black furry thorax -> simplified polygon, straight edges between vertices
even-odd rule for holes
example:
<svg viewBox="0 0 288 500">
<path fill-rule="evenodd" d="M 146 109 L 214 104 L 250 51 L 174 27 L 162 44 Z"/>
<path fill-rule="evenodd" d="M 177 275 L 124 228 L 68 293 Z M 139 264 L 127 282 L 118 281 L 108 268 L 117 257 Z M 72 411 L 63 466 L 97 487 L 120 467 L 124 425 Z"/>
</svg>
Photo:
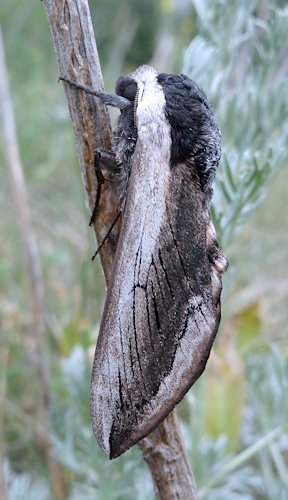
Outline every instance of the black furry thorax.
<svg viewBox="0 0 288 500">
<path fill-rule="evenodd" d="M 165 97 L 165 114 L 171 128 L 171 143 L 170 164 L 172 169 L 181 162 L 196 168 L 202 190 L 210 199 L 212 192 L 211 186 L 215 176 L 215 171 L 218 166 L 221 155 L 221 134 L 216 122 L 205 92 L 192 80 L 183 74 L 175 75 L 162 73 L 157 75 L 157 84 L 161 86 Z M 131 101 L 131 105 L 122 110 L 114 136 L 114 143 L 117 160 L 131 168 L 132 157 L 137 139 L 137 126 L 135 121 L 137 102 L 137 85 L 132 74 L 127 76 L 121 76 L 116 83 L 116 94 L 121 95 Z"/>
</svg>

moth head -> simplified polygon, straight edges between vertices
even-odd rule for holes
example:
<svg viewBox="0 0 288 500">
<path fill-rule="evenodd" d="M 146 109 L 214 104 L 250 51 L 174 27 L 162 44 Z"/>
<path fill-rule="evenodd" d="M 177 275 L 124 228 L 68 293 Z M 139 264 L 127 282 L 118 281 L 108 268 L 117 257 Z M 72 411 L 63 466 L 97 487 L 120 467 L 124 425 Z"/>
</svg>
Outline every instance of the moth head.
<svg viewBox="0 0 288 500">
<path fill-rule="evenodd" d="M 154 121 L 158 121 L 161 115 L 164 118 L 165 99 L 163 91 L 157 81 L 158 73 L 152 66 L 144 65 L 138 68 L 133 72 L 125 76 L 120 76 L 117 81 L 116 86 L 116 94 L 128 99 L 133 103 L 134 113 L 134 124 L 137 129 L 146 124 Z"/>
<path fill-rule="evenodd" d="M 151 131 L 149 140 L 157 141 L 164 126 L 170 128 L 171 140 L 170 163 L 172 167 L 185 163 L 196 168 L 202 189 L 207 195 L 207 201 L 211 198 L 211 187 L 215 172 L 220 160 L 221 152 L 221 135 L 205 92 L 192 80 L 185 75 L 159 74 L 152 66 L 144 65 L 127 75 L 119 77 L 116 84 L 116 93 L 112 99 L 112 93 L 110 99 L 115 102 L 119 101 L 120 116 L 116 136 L 116 144 L 119 138 L 128 138 L 133 136 L 133 144 L 135 144 L 136 138 L 141 136 L 143 130 L 146 139 L 147 130 Z M 135 147 L 128 147 L 129 152 L 133 153 Z M 121 152 L 125 149 L 121 141 Z"/>
<path fill-rule="evenodd" d="M 118 119 L 118 124 L 113 136 L 113 146 L 117 161 L 121 164 L 127 167 L 126 170 L 130 171 L 132 164 L 132 159 L 137 141 L 141 136 L 145 129 L 152 131 L 150 135 L 151 145 L 153 141 L 153 136 L 157 137 L 157 134 L 153 134 L 153 130 L 155 125 L 155 121 L 159 121 L 157 115 L 162 112 L 162 117 L 164 117 L 164 95 L 162 92 L 162 106 L 159 106 L 159 100 L 157 97 L 157 88 L 160 88 L 157 82 L 157 73 L 155 69 L 149 66 L 141 66 L 132 73 L 118 78 L 115 89 L 115 99 L 122 99 L 127 101 L 127 106 L 122 108 Z M 149 145 L 149 140 L 145 142 Z"/>
<path fill-rule="evenodd" d="M 129 106 L 123 110 L 125 111 L 129 109 L 129 112 L 133 107 L 133 114 L 129 113 L 132 117 L 133 121 L 133 126 L 135 126 L 136 120 L 136 111 L 138 99 L 138 95 L 139 93 L 137 83 L 130 75 L 125 76 L 120 76 L 117 80 L 115 89 L 116 95 L 126 99 L 129 101 Z"/>
<path fill-rule="evenodd" d="M 144 124 L 150 123 L 164 116 L 165 99 L 163 91 L 157 81 L 158 74 L 154 68 L 147 65 L 143 65 L 128 75 L 119 77 L 116 83 L 115 94 L 103 92 L 94 92 L 92 93 L 103 101 L 107 105 L 117 107 L 124 116 L 133 121 L 133 127 L 136 129 Z"/>
</svg>

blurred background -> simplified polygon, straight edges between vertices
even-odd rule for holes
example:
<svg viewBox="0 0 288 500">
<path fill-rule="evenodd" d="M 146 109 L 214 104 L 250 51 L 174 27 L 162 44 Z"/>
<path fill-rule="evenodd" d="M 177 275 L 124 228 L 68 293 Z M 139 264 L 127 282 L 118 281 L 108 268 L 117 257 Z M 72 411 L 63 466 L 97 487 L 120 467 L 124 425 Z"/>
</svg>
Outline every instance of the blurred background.
<svg viewBox="0 0 288 500">
<path fill-rule="evenodd" d="M 223 134 L 223 158 L 216 184 L 212 212 L 219 240 L 230 262 L 224 285 L 222 322 L 207 369 L 178 408 L 186 448 L 192 464 L 201 498 L 207 500 L 288 499 L 288 351 L 287 342 L 288 300 L 287 123 L 288 102 L 288 2 L 273 0 L 169 0 L 140 2 L 136 0 L 91 0 L 90 5 L 106 88 L 112 90 L 117 76 L 145 63 L 151 62 L 161 71 L 188 74 L 206 90 Z M 112 462 L 105 460 L 92 435 L 89 412 L 89 383 L 91 366 L 105 292 L 99 262 L 90 263 L 95 247 L 94 232 L 88 227 L 89 213 L 81 178 L 71 126 L 62 86 L 57 82 L 58 72 L 43 3 L 37 1 L 1 0 L 0 17 L 16 123 L 18 141 L 31 214 L 31 226 L 39 248 L 38 291 L 31 288 L 31 270 L 25 252 L 25 233 L 13 191 L 7 155 L 7 142 L 0 136 L 0 336 L 0 497 L 13 500 L 54 499 L 154 499 L 151 479 L 137 446 Z M 35 312 L 35 292 L 38 304 Z"/>
</svg>

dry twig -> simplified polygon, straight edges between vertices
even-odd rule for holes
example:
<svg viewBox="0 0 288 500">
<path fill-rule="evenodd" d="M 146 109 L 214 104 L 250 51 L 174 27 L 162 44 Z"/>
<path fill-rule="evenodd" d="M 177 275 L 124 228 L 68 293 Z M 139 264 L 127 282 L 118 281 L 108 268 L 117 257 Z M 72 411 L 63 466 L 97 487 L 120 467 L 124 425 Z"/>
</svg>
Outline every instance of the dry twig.
<svg viewBox="0 0 288 500">
<path fill-rule="evenodd" d="M 45 421 L 48 409 L 49 385 L 49 370 L 45 336 L 44 307 L 44 291 L 38 242 L 32 225 L 30 209 L 24 175 L 17 139 L 15 122 L 6 66 L 2 36 L 0 31 L 0 106 L 2 113 L 4 148 L 10 173 L 11 185 L 17 216 L 21 230 L 27 266 L 27 273 L 30 283 L 30 307 L 32 315 L 31 328 L 35 342 L 35 348 L 37 352 L 37 369 L 39 376 L 38 413 L 39 422 Z M 65 497 L 63 478 L 60 465 L 55 463 L 50 453 L 51 442 L 41 439 L 40 443 L 47 458 L 52 480 L 53 491 L 59 500 Z"/>
<path fill-rule="evenodd" d="M 103 85 L 101 72 L 87 0 L 44 0 L 45 5 L 53 38 L 60 75 L 92 88 L 97 91 L 102 90 Z M 149 466 L 155 485 L 161 498 L 166 500 L 175 499 L 196 500 L 197 494 L 193 475 L 186 456 L 178 427 L 176 414 L 174 410 L 159 427 L 140 443 L 144 458 Z M 75 136 L 84 183 L 92 213 L 97 189 L 96 177 L 93 169 L 94 149 L 100 147 L 111 149 L 110 128 L 110 122 L 104 107 L 101 103 L 79 91 L 65 85 L 65 89 Z M 97 220 L 93 223 L 98 242 L 103 239 L 116 215 L 117 209 L 117 189 L 111 184 L 105 183 L 101 198 Z M 111 273 L 113 260 L 116 247 L 116 240 L 110 238 L 104 251 L 99 252 L 107 284 Z M 118 224 L 118 235 L 120 227 Z"/>
</svg>

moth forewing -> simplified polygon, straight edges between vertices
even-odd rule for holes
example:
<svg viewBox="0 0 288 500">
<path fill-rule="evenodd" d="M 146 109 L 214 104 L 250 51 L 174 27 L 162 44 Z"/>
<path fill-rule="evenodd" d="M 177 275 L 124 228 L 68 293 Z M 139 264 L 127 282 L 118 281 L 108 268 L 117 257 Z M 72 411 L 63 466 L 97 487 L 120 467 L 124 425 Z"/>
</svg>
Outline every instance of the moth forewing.
<svg viewBox="0 0 288 500">
<path fill-rule="evenodd" d="M 220 312 L 221 275 L 227 264 L 215 240 L 204 189 L 199 176 L 199 165 L 205 168 L 189 157 L 186 161 L 175 161 L 176 156 L 174 149 L 172 166 L 171 155 L 178 133 L 172 133 L 163 89 L 166 84 L 170 96 L 169 79 L 164 75 L 157 77 L 156 71 L 149 67 L 141 67 L 127 79 L 131 89 L 131 81 L 138 83 L 135 91 L 134 112 L 136 116 L 137 140 L 133 153 L 125 207 L 112 278 L 108 289 L 93 366 L 91 385 L 91 411 L 94 433 L 105 454 L 111 458 L 118 456 L 150 432 L 166 417 L 204 370 L 219 323 Z M 187 78 L 179 75 L 177 85 L 183 81 L 183 89 L 198 99 L 196 109 L 201 105 L 204 109 L 204 119 L 214 126 L 204 93 Z M 118 127 L 115 144 L 119 146 L 115 157 L 125 156 L 126 119 L 123 114 L 124 128 Z M 170 116 L 177 112 L 172 105 Z M 178 98 L 181 105 L 182 93 Z"/>
<path fill-rule="evenodd" d="M 183 168 L 176 169 L 172 175 L 169 163 L 162 161 L 160 143 L 145 155 L 140 139 L 135 152 L 125 213 L 116 255 L 113 281 L 108 291 L 94 363 L 91 391 L 91 402 L 93 427 L 98 441 L 108 457 L 116 457 L 147 434 L 172 410 L 203 370 L 217 329 L 219 318 L 213 305 L 209 284 L 209 261 L 205 251 L 206 239 L 205 231 L 207 216 L 203 214 L 196 186 L 191 185 L 191 178 L 183 179 Z M 188 233 L 197 228 L 196 242 L 188 239 L 185 230 L 185 218 L 188 225 Z M 187 188 L 192 195 L 188 199 L 192 201 L 187 205 Z M 201 275 L 202 283 L 197 282 L 197 275 Z M 187 253 L 194 257 L 187 258 Z"/>
<path fill-rule="evenodd" d="M 137 414 L 144 405 L 143 398 L 148 402 L 151 395 L 147 392 L 144 371 L 147 361 L 151 359 L 151 341 L 147 342 L 149 331 L 147 321 L 146 306 L 142 299 L 160 229 L 162 225 L 166 210 L 165 195 L 169 182 L 170 171 L 167 144 L 169 152 L 170 131 L 166 123 L 162 123 L 161 134 L 155 134 L 154 123 L 151 131 L 144 125 L 143 135 L 138 133 L 124 216 L 115 258 L 115 264 L 112 282 L 108 290 L 94 361 L 91 386 L 91 410 L 93 427 L 97 440 L 108 457 L 116 456 L 132 445 L 132 435 L 137 429 Z"/>
</svg>

